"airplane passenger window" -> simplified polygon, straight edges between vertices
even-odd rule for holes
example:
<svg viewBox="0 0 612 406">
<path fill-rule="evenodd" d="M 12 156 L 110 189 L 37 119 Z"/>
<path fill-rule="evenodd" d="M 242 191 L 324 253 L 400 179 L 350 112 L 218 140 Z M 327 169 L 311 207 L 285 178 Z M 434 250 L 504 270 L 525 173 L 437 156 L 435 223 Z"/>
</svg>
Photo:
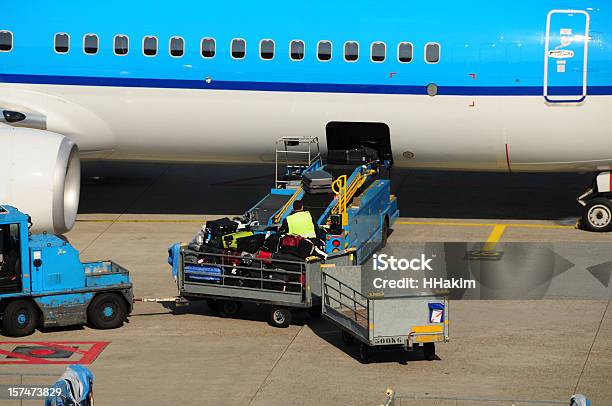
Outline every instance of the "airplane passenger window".
<svg viewBox="0 0 612 406">
<path fill-rule="evenodd" d="M 201 53 L 202 57 L 207 58 L 212 58 L 215 56 L 216 50 L 216 44 L 215 39 L 211 38 L 204 38 L 201 42 Z"/>
<path fill-rule="evenodd" d="M 290 56 L 291 60 L 298 61 L 303 59 L 305 54 L 305 45 L 303 41 L 297 40 L 295 40 L 290 42 Z"/>
<path fill-rule="evenodd" d="M 11 32 L 7 31 L 0 31 L 0 51 L 4 52 L 8 52 L 12 50 L 13 44 L 13 36 Z"/>
<path fill-rule="evenodd" d="M 440 44 L 436 43 L 427 43 L 425 49 L 425 58 L 426 62 L 430 64 L 434 64 L 439 63 L 440 59 Z"/>
<path fill-rule="evenodd" d="M 127 36 L 123 35 L 116 35 L 114 38 L 114 52 L 116 55 L 123 56 L 128 54 L 129 48 L 129 40 Z"/>
<path fill-rule="evenodd" d="M 146 56 L 152 57 L 157 55 L 158 45 L 158 41 L 156 37 L 154 36 L 145 36 L 143 39 L 143 54 Z"/>
<path fill-rule="evenodd" d="M 95 54 L 98 52 L 99 42 L 98 36 L 94 34 L 88 34 L 84 36 L 83 44 L 84 48 L 83 48 L 85 53 L 91 55 Z"/>
<path fill-rule="evenodd" d="M 260 57 L 265 60 L 270 60 L 274 58 L 275 44 L 273 40 L 262 40 L 260 43 Z"/>
<path fill-rule="evenodd" d="M 353 62 L 358 60 L 359 54 L 359 44 L 356 42 L 346 42 L 344 45 L 344 57 L 345 61 L 349 62 Z"/>
<path fill-rule="evenodd" d="M 56 33 L 55 36 L 54 42 L 55 50 L 57 53 L 67 53 L 69 50 L 69 38 L 68 34 L 64 33 Z"/>
<path fill-rule="evenodd" d="M 174 57 L 182 57 L 184 53 L 184 39 L 180 37 L 172 37 L 170 40 L 170 44 L 169 49 L 170 55 Z"/>
<path fill-rule="evenodd" d="M 399 62 L 404 63 L 408 63 L 412 62 L 413 58 L 413 46 L 411 43 L 407 42 L 403 42 L 398 45 L 398 58 Z"/>
<path fill-rule="evenodd" d="M 384 62 L 386 57 L 386 47 L 385 43 L 381 42 L 374 42 L 371 46 L 371 60 L 374 62 Z"/>
<path fill-rule="evenodd" d="M 329 41 L 320 41 L 318 44 L 318 49 L 317 56 L 320 61 L 328 61 L 332 59 L 332 43 Z"/>
<path fill-rule="evenodd" d="M 245 57 L 246 53 L 246 41 L 242 39 L 233 39 L 231 45 L 231 56 L 235 59 L 241 59 Z"/>
</svg>

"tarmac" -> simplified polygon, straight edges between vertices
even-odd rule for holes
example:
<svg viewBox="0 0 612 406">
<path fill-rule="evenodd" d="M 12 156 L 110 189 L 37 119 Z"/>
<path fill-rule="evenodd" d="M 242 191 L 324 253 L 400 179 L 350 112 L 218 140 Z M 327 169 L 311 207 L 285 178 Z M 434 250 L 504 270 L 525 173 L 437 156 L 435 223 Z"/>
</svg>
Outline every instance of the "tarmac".
<svg viewBox="0 0 612 406">
<path fill-rule="evenodd" d="M 15 341 L 51 343 L 69 341 L 110 343 L 89 366 L 95 375 L 95 404 L 160 405 L 164 404 L 249 405 L 379 405 L 383 400 L 386 387 L 394 388 L 400 405 L 512 405 L 506 400 L 567 401 L 573 392 L 586 393 L 594 405 L 612 405 L 612 307 L 609 299 L 477 300 L 451 301 L 451 341 L 437 346 L 438 360 L 424 361 L 418 352 L 377 354 L 371 364 L 363 365 L 357 360 L 357 347 L 346 347 L 333 324 L 298 313 L 289 329 L 275 329 L 266 323 L 267 315 L 261 307 L 246 305 L 238 318 L 222 319 L 201 302 L 178 308 L 157 303 L 137 303 L 128 323 L 120 329 L 101 331 L 85 327 L 54 329 Z M 177 294 L 167 263 L 167 249 L 173 242 L 189 240 L 205 220 L 240 213 L 261 198 L 272 185 L 274 168 L 266 165 L 137 164 L 133 163 L 89 162 L 84 164 L 84 185 L 77 224 L 67 236 L 80 252 L 82 261 L 111 258 L 130 270 L 136 297 L 171 297 Z M 482 242 L 494 245 L 511 242 L 612 242 L 612 234 L 593 234 L 573 228 L 580 211 L 575 199 L 591 181 L 589 175 L 511 175 L 464 173 L 411 172 L 397 169 L 392 176 L 402 215 L 389 239 L 390 244 L 436 242 Z M 66 365 L 4 364 L 0 355 L 0 384 L 54 382 Z M 9 406 L 20 402 L 0 401 Z"/>
</svg>

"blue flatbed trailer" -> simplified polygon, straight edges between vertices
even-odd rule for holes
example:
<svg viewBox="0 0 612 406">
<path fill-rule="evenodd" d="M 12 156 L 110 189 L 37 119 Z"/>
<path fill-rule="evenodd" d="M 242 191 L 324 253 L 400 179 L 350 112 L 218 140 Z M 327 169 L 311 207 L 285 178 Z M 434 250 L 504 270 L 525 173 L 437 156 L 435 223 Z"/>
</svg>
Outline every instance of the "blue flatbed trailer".
<svg viewBox="0 0 612 406">
<path fill-rule="evenodd" d="M 62 237 L 48 234 L 29 234 L 30 217 L 11 206 L 0 206 L 0 317 L 2 321 L 2 334 L 9 336 L 25 336 L 33 333 L 37 327 L 51 327 L 90 324 L 94 327 L 103 329 L 120 327 L 131 313 L 133 304 L 133 290 L 128 270 L 110 260 L 82 263 L 79 257 L 79 252 Z"/>
</svg>

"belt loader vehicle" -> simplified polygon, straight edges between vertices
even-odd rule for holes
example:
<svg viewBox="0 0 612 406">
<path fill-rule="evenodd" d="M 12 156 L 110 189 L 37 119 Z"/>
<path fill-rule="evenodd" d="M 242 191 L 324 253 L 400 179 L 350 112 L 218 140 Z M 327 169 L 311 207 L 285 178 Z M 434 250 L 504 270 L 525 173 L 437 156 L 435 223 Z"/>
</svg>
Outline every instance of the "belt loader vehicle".
<svg viewBox="0 0 612 406">
<path fill-rule="evenodd" d="M 29 216 L 10 206 L 0 206 L 0 316 L 2 320 L 2 334 L 10 336 L 25 336 L 33 333 L 37 327 L 50 327 L 76 325 L 90 323 L 93 327 L 103 329 L 120 327 L 132 311 L 133 297 L 132 285 L 128 271 L 112 261 L 105 261 L 81 263 L 78 251 L 62 237 L 48 234 L 29 234 Z"/>
<path fill-rule="evenodd" d="M 202 245 L 199 251 L 186 245 L 176 244 L 169 248 L 169 262 L 179 289 L 179 296 L 184 299 L 208 299 L 211 306 L 226 315 L 236 314 L 242 301 L 271 304 L 270 324 L 284 328 L 291 316 L 289 308 L 313 308 L 320 314 L 321 295 L 320 290 L 321 267 L 344 264 L 362 263 L 386 242 L 389 229 L 399 216 L 396 197 L 391 194 L 390 180 L 380 177 L 383 164 L 374 151 L 365 149 L 330 151 L 327 164 L 323 163 L 317 137 L 287 137 L 278 140 L 276 147 L 276 183 L 269 193 L 240 218 L 253 233 L 268 234 L 277 232 L 284 219 L 290 215 L 293 202 L 299 199 L 322 230 L 327 259 L 309 258 L 302 261 L 265 260 L 233 254 L 214 252 Z M 317 186 L 317 177 L 322 173 L 330 179 L 329 190 Z M 305 184 L 306 177 L 313 182 Z"/>
</svg>

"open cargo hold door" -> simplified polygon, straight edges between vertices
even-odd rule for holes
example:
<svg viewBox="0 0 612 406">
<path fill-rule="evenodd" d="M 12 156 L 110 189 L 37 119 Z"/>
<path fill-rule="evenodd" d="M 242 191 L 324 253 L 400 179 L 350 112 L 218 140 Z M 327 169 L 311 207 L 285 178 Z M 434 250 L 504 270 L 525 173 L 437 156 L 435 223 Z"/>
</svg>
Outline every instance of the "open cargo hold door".
<svg viewBox="0 0 612 406">
<path fill-rule="evenodd" d="M 361 161 L 362 156 L 368 159 L 379 159 L 381 164 L 391 167 L 393 162 L 389 127 L 385 123 L 362 122 L 329 122 L 326 127 L 326 133 L 329 164 L 358 164 L 361 162 L 353 162 L 357 160 Z"/>
</svg>

